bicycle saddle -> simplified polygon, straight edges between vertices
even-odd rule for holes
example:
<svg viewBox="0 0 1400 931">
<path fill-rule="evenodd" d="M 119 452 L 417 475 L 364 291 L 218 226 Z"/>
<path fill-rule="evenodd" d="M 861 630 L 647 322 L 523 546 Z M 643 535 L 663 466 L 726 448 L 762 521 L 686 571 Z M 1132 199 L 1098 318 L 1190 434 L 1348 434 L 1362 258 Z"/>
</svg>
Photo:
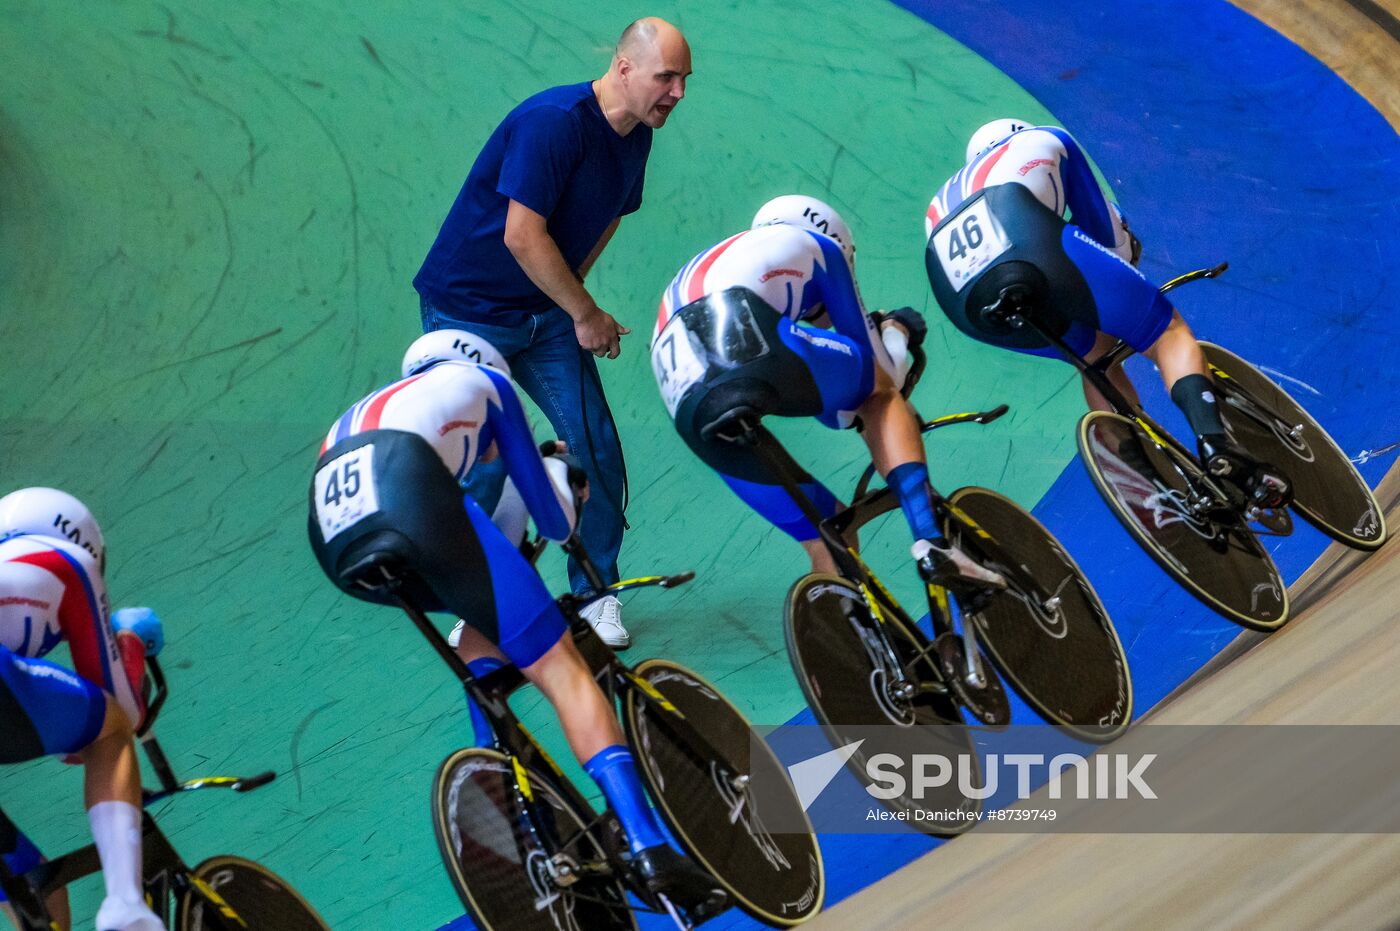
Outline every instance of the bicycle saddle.
<svg viewBox="0 0 1400 931">
<path fill-rule="evenodd" d="M 407 573 L 406 562 L 391 544 L 384 545 L 387 541 L 373 541 L 382 545 L 365 548 L 357 558 L 343 561 L 343 566 L 338 573 L 341 582 L 346 586 L 360 589 L 373 593 L 383 593 L 398 588 L 403 582 Z"/>
</svg>

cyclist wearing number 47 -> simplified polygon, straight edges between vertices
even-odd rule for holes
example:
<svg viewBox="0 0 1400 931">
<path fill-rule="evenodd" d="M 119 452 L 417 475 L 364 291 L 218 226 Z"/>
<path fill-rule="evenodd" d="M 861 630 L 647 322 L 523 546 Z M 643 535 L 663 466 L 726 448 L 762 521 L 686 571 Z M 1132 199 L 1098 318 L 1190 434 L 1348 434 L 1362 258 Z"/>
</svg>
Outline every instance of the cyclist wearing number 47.
<svg viewBox="0 0 1400 931">
<path fill-rule="evenodd" d="M 925 217 L 926 264 L 936 299 L 953 324 L 975 340 L 1031 354 L 1059 358 L 1061 353 L 1029 328 L 1015 329 L 987 312 L 1018 290 L 1043 303 L 1056 320 L 1042 320 L 1076 353 L 1093 363 L 1120 339 L 1155 362 L 1175 404 L 1181 409 L 1197 438 L 1201 461 L 1211 473 L 1234 482 L 1260 507 L 1282 507 L 1289 499 L 1289 481 L 1276 468 L 1249 457 L 1227 434 L 1198 343 L 1180 314 L 1136 268 L 1142 247 L 1115 205 L 1104 197 L 1080 146 L 1065 129 L 1000 118 L 979 128 L 968 142 L 965 166 L 940 187 Z M 1113 385 L 1135 402 L 1138 396 L 1119 365 L 1107 373 Z M 1083 391 L 1091 408 L 1108 409 L 1108 404 L 1086 378 Z"/>
<path fill-rule="evenodd" d="M 573 487 L 586 488 L 581 471 L 554 455 L 542 460 L 502 355 L 484 339 L 460 330 L 442 329 L 423 335 L 409 347 L 402 365 L 403 378 L 361 399 L 336 422 L 326 438 L 311 487 L 309 535 L 319 563 L 332 582 L 352 596 L 385 604 L 390 596 L 367 592 L 346 582 L 342 573 L 372 553 L 387 550 L 401 557 L 413 574 L 404 581 L 404 594 L 425 611 L 452 611 L 465 621 L 455 647 L 474 675 L 483 676 L 510 662 L 535 684 L 554 707 L 570 746 L 622 822 L 638 871 L 652 889 L 700 916 L 722 907 L 726 900 L 707 875 L 671 849 L 647 801 L 615 716 L 575 645 L 562 613 L 525 557 L 459 485 L 475 464 L 500 459 L 542 536 L 560 543 L 569 539 L 577 525 Z M 471 708 L 479 746 L 490 728 L 474 704 Z"/>
<path fill-rule="evenodd" d="M 102 534 L 89 509 L 68 493 L 36 486 L 0 497 L 0 764 L 23 762 L 52 754 L 84 764 L 84 799 L 107 890 L 96 917 L 97 931 L 159 931 L 165 926 L 146 904 L 142 893 L 141 786 L 133 739 L 146 711 L 143 693 L 146 651 L 157 652 L 164 640 L 159 621 L 148 608 L 124 609 L 110 618 L 104 576 L 106 550 Z M 11 874 L 25 873 L 43 861 L 38 849 L 0 817 L 0 854 Z M 66 639 L 77 675 L 41 658 Z M 61 889 L 49 896 L 48 909 L 67 929 L 69 910 L 66 893 Z M 0 893 L 0 914 L 9 909 Z"/>
<path fill-rule="evenodd" d="M 946 539 L 939 530 L 918 418 L 900 390 L 909 372 L 908 345 L 917 346 L 927 327 L 910 307 L 879 315 L 867 315 L 854 279 L 852 234 L 831 206 L 803 195 L 784 195 L 761 206 L 749 228 L 700 253 L 681 269 L 663 295 L 652 345 L 653 368 L 665 403 L 683 440 L 747 504 L 802 545 L 811 559 L 813 572 L 837 572 L 817 530 L 766 467 L 755 450 L 726 436 L 725 419 L 745 410 L 756 416 L 814 416 L 826 426 L 840 430 L 859 422 L 876 467 L 897 496 L 915 539 L 913 553 L 924 576 L 938 583 L 1005 587 L 1001 576 L 976 564 Z M 833 494 L 809 475 L 800 485 L 825 518 L 839 508 Z"/>
</svg>

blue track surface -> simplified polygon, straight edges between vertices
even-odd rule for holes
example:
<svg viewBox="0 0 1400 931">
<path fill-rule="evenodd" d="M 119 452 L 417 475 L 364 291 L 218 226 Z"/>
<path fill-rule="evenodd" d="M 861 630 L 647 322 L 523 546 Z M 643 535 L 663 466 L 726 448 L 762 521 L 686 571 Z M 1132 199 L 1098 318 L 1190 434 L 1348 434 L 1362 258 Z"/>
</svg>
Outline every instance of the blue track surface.
<svg viewBox="0 0 1400 931">
<path fill-rule="evenodd" d="M 1393 401 L 1400 388 L 1400 339 L 1391 323 L 1390 295 L 1400 290 L 1400 178 L 1400 140 L 1381 116 L 1331 71 L 1277 33 L 1225 2 L 1182 3 L 1148 0 L 1127 4 L 1074 0 L 1051 7 L 1031 0 L 906 0 L 897 4 L 975 50 L 1035 96 L 1083 143 L 1110 183 L 1145 246 L 1143 270 L 1157 281 L 1224 259 L 1233 266 L 1222 281 L 1191 285 L 1173 296 L 1200 337 L 1218 342 L 1276 373 L 1352 456 L 1400 440 L 1400 415 Z M 1176 587 L 1129 539 L 1098 497 L 1077 460 L 1068 466 L 1034 511 L 1069 548 L 1103 597 L 1128 651 L 1139 715 L 1181 683 L 1240 632 Z M 822 836 L 830 906 L 936 846 L 923 836 Z M 1272 549 L 1286 580 L 1296 578 L 1326 546 L 1322 535 L 1302 526 Z M 1147 404 L 1169 427 L 1185 429 L 1151 368 L 1130 366 Z M 1361 467 L 1373 485 L 1392 462 L 1385 456 Z M 759 927 L 733 912 L 708 928 Z M 1025 706 L 1016 707 L 1015 723 L 1038 721 Z M 986 119 L 1019 115 L 988 111 Z M 1027 358 L 1026 365 L 1061 364 Z M 812 722 L 807 712 L 792 723 Z"/>
</svg>

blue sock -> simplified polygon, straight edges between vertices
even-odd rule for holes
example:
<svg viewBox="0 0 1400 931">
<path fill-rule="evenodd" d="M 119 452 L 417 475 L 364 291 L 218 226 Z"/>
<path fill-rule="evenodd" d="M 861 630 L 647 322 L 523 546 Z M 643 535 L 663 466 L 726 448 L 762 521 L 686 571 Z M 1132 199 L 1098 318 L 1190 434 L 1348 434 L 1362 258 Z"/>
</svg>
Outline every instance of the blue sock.
<svg viewBox="0 0 1400 931">
<path fill-rule="evenodd" d="M 667 843 L 663 832 L 646 800 L 637 771 L 635 760 L 629 749 L 622 745 L 614 745 L 599 752 L 584 764 L 584 768 L 601 789 L 609 805 L 618 816 L 626 833 L 631 851 L 636 853 L 645 848 Z"/>
<path fill-rule="evenodd" d="M 468 694 L 467 702 L 474 734 L 473 746 L 480 748 L 488 748 L 494 745 L 494 737 L 490 722 L 481 708 Z M 508 664 L 495 657 L 480 657 L 468 663 L 468 670 L 478 679 Z"/>
<path fill-rule="evenodd" d="M 887 485 L 894 490 L 915 539 L 936 539 L 941 536 L 933 509 L 932 492 L 929 482 L 927 468 L 924 463 L 914 461 L 899 465 L 886 476 Z"/>
</svg>

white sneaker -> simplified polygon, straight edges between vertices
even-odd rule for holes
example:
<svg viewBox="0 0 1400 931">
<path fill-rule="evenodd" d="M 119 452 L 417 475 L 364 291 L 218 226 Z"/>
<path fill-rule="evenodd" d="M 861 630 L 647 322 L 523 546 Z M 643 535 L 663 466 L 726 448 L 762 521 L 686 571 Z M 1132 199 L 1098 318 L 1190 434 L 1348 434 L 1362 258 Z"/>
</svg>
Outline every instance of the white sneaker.
<svg viewBox="0 0 1400 931">
<path fill-rule="evenodd" d="M 166 931 L 164 923 L 143 903 L 110 897 L 106 897 L 97 913 L 96 924 L 98 931 Z"/>
<path fill-rule="evenodd" d="M 631 644 L 631 637 L 622 624 L 620 616 L 620 601 L 616 596 L 608 595 L 595 601 L 580 611 L 580 616 L 584 618 L 607 645 L 618 650 L 627 649 Z"/>
</svg>

